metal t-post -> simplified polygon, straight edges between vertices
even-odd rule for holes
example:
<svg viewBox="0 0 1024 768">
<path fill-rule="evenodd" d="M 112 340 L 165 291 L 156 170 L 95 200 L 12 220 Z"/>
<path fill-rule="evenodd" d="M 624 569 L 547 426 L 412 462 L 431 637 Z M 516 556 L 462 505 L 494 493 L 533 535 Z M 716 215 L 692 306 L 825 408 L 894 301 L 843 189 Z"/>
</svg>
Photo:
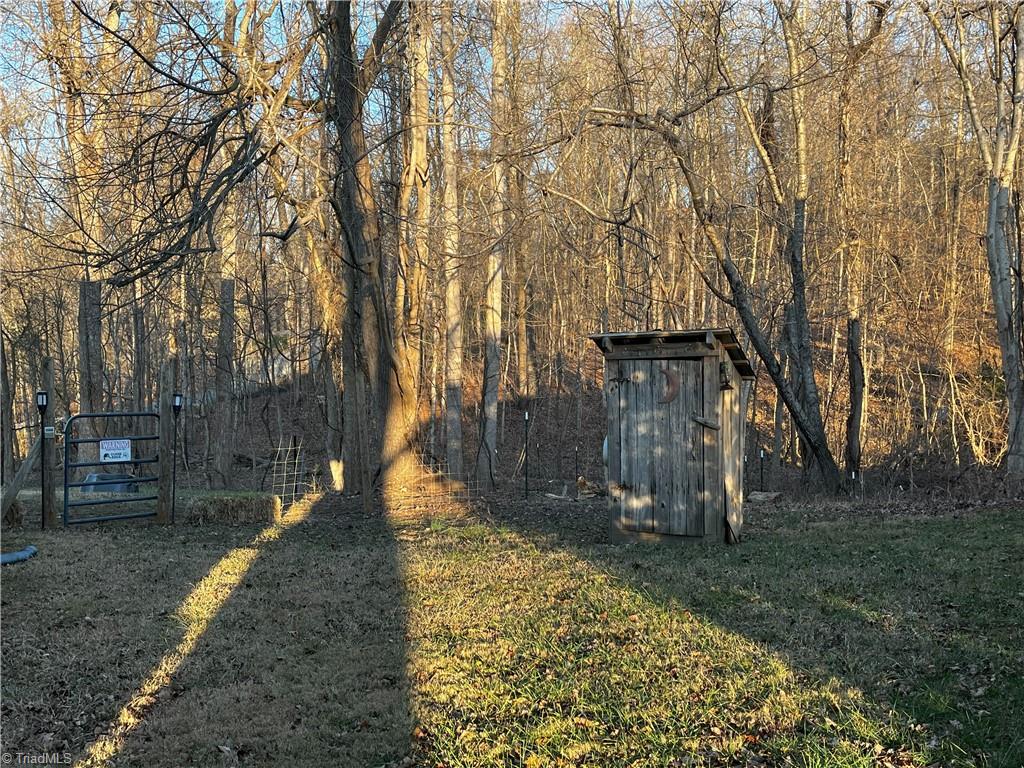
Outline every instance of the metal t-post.
<svg viewBox="0 0 1024 768">
<path fill-rule="evenodd" d="M 527 409 L 524 413 L 525 436 L 524 451 L 524 499 L 528 499 L 529 491 L 529 413 Z"/>
<path fill-rule="evenodd" d="M 178 417 L 184 401 L 184 397 L 181 393 L 175 392 L 172 397 L 173 427 L 172 456 L 171 508 L 171 523 L 175 523 L 176 501 L 176 477 L 178 430 Z"/>
</svg>

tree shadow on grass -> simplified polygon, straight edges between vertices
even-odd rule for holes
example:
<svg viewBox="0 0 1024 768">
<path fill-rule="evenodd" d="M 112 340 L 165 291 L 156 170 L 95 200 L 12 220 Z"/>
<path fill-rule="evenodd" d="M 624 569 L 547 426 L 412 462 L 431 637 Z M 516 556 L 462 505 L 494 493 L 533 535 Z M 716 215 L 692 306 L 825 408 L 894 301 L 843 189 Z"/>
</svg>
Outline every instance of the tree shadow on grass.
<svg viewBox="0 0 1024 768">
<path fill-rule="evenodd" d="M 69 598 L 91 614 L 105 609 L 132 633 L 119 637 L 115 631 L 98 647 L 67 643 L 64 658 L 96 657 L 91 664 L 78 664 L 78 676 L 61 682 L 91 715 L 79 729 L 62 720 L 51 727 L 67 739 L 78 765 L 383 765 L 401 759 L 409 750 L 408 687 L 405 676 L 405 617 L 393 536 L 383 516 L 363 517 L 357 507 L 333 495 L 289 512 L 282 523 L 263 528 L 139 528 L 137 545 L 158 563 L 134 579 L 118 577 L 126 558 L 116 550 L 108 552 L 107 572 L 94 590 L 70 590 Z M 9 745 L 19 751 L 45 751 L 38 737 Z M 113 680 L 104 679 L 105 670 L 123 665 L 123 654 L 134 656 Z M 177 538 L 177 548 L 160 543 L 164 535 Z M 96 532 L 98 547 L 110 549 L 101 539 L 111 532 Z M 38 694 L 38 684 L 26 680 L 24 690 Z M 5 667 L 5 711 L 7 707 L 9 667 Z M 160 564 L 173 553 L 176 562 Z M 19 606 L 19 617 L 31 608 Z"/>
<path fill-rule="evenodd" d="M 819 700 L 834 701 L 799 724 L 805 735 L 818 733 L 822 744 L 844 733 L 881 742 L 861 744 L 869 761 L 894 764 L 924 758 L 946 765 L 1018 766 L 1024 763 L 1024 740 L 1018 725 L 1024 718 L 1024 595 L 1018 562 L 1024 534 L 1020 511 L 989 512 L 958 520 L 947 517 L 880 520 L 853 518 L 804 530 L 770 531 L 771 523 L 754 527 L 741 547 L 687 545 L 608 545 L 604 501 L 585 504 L 569 502 L 489 503 L 487 520 L 520 533 L 541 550 L 563 551 L 636 591 L 670 616 L 692 616 L 757 645 L 785 664 L 806 687 L 830 692 Z M 880 727 L 856 725 L 857 717 L 873 718 Z"/>
<path fill-rule="evenodd" d="M 277 765 L 386 765 L 408 753 L 410 727 L 405 662 L 405 616 L 394 539 L 383 516 L 363 517 L 358 504 L 330 495 L 313 504 L 306 519 L 288 526 L 279 537 L 265 543 L 206 628 L 148 718 L 123 742 L 116 764 L 162 765 L 166 755 L 174 755 L 174 763 Z"/>
<path fill-rule="evenodd" d="M 78 751 L 109 718 L 123 698 L 181 633 L 171 617 L 192 588 L 231 548 L 251 538 L 253 532 L 242 529 L 200 530 L 157 528 L 149 524 L 114 524 L 65 530 L 14 529 L 4 532 L 5 549 L 35 544 L 40 553 L 31 560 L 3 569 L 3 751 L 32 753 Z"/>
</svg>

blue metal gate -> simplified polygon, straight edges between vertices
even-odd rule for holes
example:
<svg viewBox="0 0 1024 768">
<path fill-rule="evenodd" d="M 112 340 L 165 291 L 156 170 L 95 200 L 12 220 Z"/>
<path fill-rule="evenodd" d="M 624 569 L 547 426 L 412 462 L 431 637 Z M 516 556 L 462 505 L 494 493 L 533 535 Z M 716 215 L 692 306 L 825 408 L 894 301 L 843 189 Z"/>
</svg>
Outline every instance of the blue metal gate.
<svg viewBox="0 0 1024 768">
<path fill-rule="evenodd" d="M 72 470 L 89 467 L 106 467 L 158 465 L 160 461 L 159 449 L 151 456 L 136 458 L 131 448 L 138 442 L 159 441 L 159 434 L 123 435 L 74 438 L 72 427 L 78 419 L 135 419 L 137 423 L 150 419 L 159 424 L 159 413 L 152 411 L 133 412 L 81 413 L 69 417 L 63 429 L 65 453 L 64 468 L 63 525 L 68 525 L 150 517 L 154 517 L 157 513 L 155 509 L 144 511 L 83 517 L 72 519 L 68 512 L 72 508 L 154 501 L 158 500 L 158 494 L 141 496 L 133 495 L 127 497 L 79 500 L 70 500 L 70 489 L 100 486 L 130 485 L 142 485 L 159 482 L 159 473 L 149 476 L 133 476 L 129 479 L 106 480 L 98 479 L 82 482 L 72 482 L 74 475 Z M 94 462 L 71 462 L 72 446 L 87 444 L 101 444 L 109 441 L 127 441 L 130 446 L 126 460 L 114 453 L 98 456 L 101 460 Z"/>
</svg>

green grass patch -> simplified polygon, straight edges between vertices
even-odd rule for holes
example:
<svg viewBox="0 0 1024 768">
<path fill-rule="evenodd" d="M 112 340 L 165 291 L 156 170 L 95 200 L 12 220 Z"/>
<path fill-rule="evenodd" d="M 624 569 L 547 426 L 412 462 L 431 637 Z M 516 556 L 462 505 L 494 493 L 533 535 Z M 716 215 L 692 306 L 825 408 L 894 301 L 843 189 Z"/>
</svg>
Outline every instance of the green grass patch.
<svg viewBox="0 0 1024 768">
<path fill-rule="evenodd" d="M 94 753 L 93 765 L 178 765 L 527 766 L 975 766 L 1015 768 L 1024 763 L 1024 590 L 1019 563 L 1024 541 L 1023 509 L 911 518 L 849 514 L 825 520 L 814 511 L 755 512 L 741 547 L 609 545 L 601 506 L 576 504 L 490 505 L 486 514 L 439 509 L 431 520 L 364 519 L 358 504 L 330 497 L 273 525 L 110 526 L 42 533 L 24 529 L 5 536 L 4 549 L 36 543 L 39 556 L 3 570 L 3 751 Z"/>
</svg>

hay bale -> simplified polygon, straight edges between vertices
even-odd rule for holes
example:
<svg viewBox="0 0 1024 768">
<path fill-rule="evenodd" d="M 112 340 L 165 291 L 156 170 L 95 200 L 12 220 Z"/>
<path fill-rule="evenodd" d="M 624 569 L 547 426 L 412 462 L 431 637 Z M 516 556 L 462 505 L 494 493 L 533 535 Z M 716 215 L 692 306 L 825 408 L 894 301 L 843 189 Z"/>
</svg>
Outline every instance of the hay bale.
<svg viewBox="0 0 1024 768">
<path fill-rule="evenodd" d="M 2 522 L 3 525 L 16 527 L 24 524 L 25 508 L 21 501 L 14 499 L 4 516 Z"/>
<path fill-rule="evenodd" d="M 761 503 L 770 503 L 775 501 L 781 494 L 781 492 L 774 492 L 752 491 L 747 493 L 746 498 L 747 502 L 756 504 Z"/>
<path fill-rule="evenodd" d="M 253 523 L 273 523 L 281 521 L 282 507 L 280 498 L 272 494 L 260 492 L 232 492 L 227 491 L 206 493 L 192 497 L 188 505 L 185 518 L 188 522 L 197 524 L 210 523 L 244 524 Z"/>
</svg>

